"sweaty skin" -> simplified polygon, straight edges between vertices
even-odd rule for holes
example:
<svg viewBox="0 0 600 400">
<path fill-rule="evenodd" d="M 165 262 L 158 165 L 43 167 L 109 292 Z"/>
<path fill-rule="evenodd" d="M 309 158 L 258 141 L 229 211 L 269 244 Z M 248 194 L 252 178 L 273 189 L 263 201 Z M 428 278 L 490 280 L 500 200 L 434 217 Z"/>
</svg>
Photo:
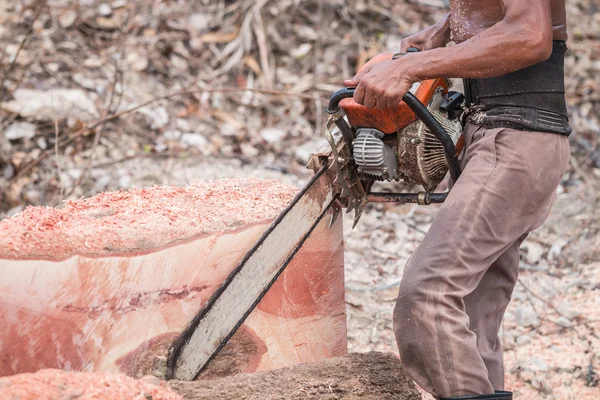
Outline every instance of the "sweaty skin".
<svg viewBox="0 0 600 400">
<path fill-rule="evenodd" d="M 356 87 L 354 98 L 356 102 L 370 108 L 391 108 L 397 106 L 414 82 L 435 78 L 486 78 L 498 76 L 518 70 L 548 59 L 552 53 L 552 40 L 567 40 L 565 1 L 561 0 L 450 0 L 450 14 L 435 25 L 402 41 L 401 52 L 410 47 L 417 47 L 421 52 L 407 54 L 399 59 L 377 63 L 344 83 L 349 87 Z M 443 47 L 450 39 L 458 44 L 450 47 Z"/>
</svg>

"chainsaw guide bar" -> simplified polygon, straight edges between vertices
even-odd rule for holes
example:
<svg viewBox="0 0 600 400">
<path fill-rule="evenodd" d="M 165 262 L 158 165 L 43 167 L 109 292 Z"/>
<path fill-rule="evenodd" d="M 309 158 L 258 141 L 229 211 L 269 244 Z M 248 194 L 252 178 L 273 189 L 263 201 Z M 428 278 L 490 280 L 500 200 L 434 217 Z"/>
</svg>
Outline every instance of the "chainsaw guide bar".
<svg viewBox="0 0 600 400">
<path fill-rule="evenodd" d="M 323 165 L 309 183 L 294 199 L 267 230 L 196 316 L 190 325 L 175 342 L 167 363 L 167 379 L 172 378 L 189 381 L 195 379 L 204 369 L 233 335 L 271 287 L 333 204 L 337 198 L 327 166 Z"/>
</svg>

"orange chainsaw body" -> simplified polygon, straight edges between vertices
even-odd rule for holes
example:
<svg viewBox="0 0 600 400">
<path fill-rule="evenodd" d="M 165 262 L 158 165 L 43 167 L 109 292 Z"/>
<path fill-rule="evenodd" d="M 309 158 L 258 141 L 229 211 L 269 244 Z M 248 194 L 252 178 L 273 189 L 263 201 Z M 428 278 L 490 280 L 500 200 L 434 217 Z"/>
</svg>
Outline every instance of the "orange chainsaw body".
<svg viewBox="0 0 600 400">
<path fill-rule="evenodd" d="M 351 125 L 355 127 L 366 128 L 375 128 L 386 134 L 393 134 L 419 119 L 405 102 L 401 102 L 396 108 L 390 109 L 380 110 L 376 108 L 370 109 L 357 103 L 351 98 L 347 98 L 340 101 L 340 106 L 345 112 Z M 418 87 L 413 94 L 426 106 L 429 104 L 435 93 L 441 87 L 445 95 L 448 90 L 446 79 L 438 78 L 423 81 L 418 83 Z M 361 68 L 359 72 L 368 66 L 381 62 L 393 59 L 394 53 L 383 53 L 374 57 Z"/>
</svg>

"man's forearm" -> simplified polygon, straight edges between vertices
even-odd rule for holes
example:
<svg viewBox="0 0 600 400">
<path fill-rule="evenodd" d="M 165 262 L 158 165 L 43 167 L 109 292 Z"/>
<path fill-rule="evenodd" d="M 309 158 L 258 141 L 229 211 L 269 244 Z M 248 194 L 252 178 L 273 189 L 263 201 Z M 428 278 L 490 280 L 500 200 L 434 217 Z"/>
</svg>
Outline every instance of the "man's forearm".
<svg viewBox="0 0 600 400">
<path fill-rule="evenodd" d="M 439 48 L 420 53 L 409 54 L 404 61 L 410 65 L 406 72 L 415 80 L 420 81 L 433 78 L 487 78 L 501 75 L 521 69 L 546 59 L 550 56 L 552 48 L 552 38 L 534 31 L 516 31 L 504 21 L 500 21 L 495 25 L 466 41 L 451 47 Z"/>
<path fill-rule="evenodd" d="M 408 54 L 396 60 L 385 61 L 371 65 L 345 84 L 350 87 L 355 87 L 354 99 L 358 103 L 370 108 L 376 107 L 382 109 L 396 107 L 414 82 L 435 78 L 486 78 L 506 74 L 529 66 L 544 60 L 551 56 L 553 32 L 550 0 L 504 0 L 504 19 L 480 33 L 457 45 L 450 47 L 431 46 L 431 50 Z"/>
</svg>

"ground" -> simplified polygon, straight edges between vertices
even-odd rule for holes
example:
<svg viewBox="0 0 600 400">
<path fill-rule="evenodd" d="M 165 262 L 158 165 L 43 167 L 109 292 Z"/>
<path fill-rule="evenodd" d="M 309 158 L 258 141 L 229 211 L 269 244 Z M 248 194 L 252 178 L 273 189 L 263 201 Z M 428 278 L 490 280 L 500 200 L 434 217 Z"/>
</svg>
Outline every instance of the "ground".
<svg viewBox="0 0 600 400">
<path fill-rule="evenodd" d="M 169 386 L 186 399 L 209 400 L 231 399 L 310 400 L 415 400 L 420 397 L 412 382 L 408 380 L 402 372 L 401 364 L 393 355 L 377 353 L 367 353 L 365 354 L 352 354 L 348 357 L 331 359 L 320 363 L 301 365 L 276 371 L 237 375 L 233 377 L 213 381 L 187 382 L 170 382 Z"/>
<path fill-rule="evenodd" d="M 304 166 L 311 152 L 319 148 L 326 117 L 324 107 L 328 98 L 365 60 L 383 50 L 397 50 L 401 38 L 435 21 L 445 10 L 445 0 L 345 0 L 331 3 L 311 0 L 229 0 L 186 2 L 140 1 L 82 1 L 54 0 L 47 8 L 42 1 L 0 1 L 0 217 L 15 214 L 29 204 L 56 206 L 64 201 L 104 191 L 154 185 L 183 185 L 213 178 L 250 177 L 273 178 L 300 186 L 311 176 Z M 560 186 L 552 216 L 523 245 L 521 275 L 502 329 L 508 386 L 523 399 L 591 399 L 600 389 L 600 313 L 594 305 L 600 291 L 600 218 L 597 214 L 600 183 L 600 91 L 597 86 L 600 69 L 600 10 L 592 0 L 567 1 L 570 37 L 565 73 L 570 120 L 573 126 L 571 165 Z M 369 206 L 356 229 L 346 231 L 346 275 L 350 350 L 362 352 L 373 350 L 396 352 L 391 323 L 391 313 L 405 262 L 424 235 L 436 213 L 436 207 Z"/>
<path fill-rule="evenodd" d="M 0 391 L 4 398 L 28 400 L 35 399 L 68 400 L 74 399 L 89 400 L 103 399 L 120 400 L 267 400 L 417 400 L 422 398 L 414 385 L 405 375 L 398 359 L 391 354 L 369 352 L 325 360 L 317 363 L 304 364 L 278 370 L 238 375 L 219 379 L 188 382 L 173 380 L 166 382 L 150 376 L 135 380 L 124 375 L 115 375 L 85 372 L 69 372 L 47 369 L 36 372 L 0 378 Z"/>
</svg>

